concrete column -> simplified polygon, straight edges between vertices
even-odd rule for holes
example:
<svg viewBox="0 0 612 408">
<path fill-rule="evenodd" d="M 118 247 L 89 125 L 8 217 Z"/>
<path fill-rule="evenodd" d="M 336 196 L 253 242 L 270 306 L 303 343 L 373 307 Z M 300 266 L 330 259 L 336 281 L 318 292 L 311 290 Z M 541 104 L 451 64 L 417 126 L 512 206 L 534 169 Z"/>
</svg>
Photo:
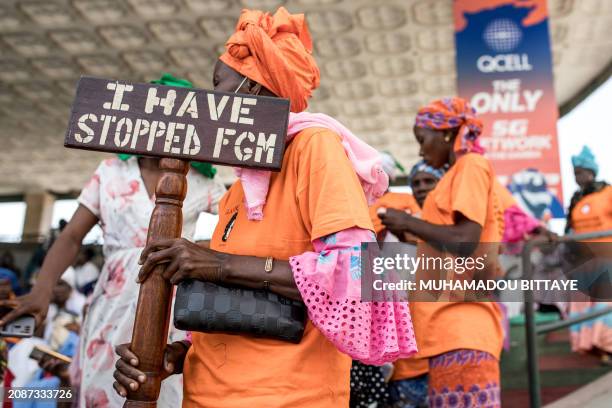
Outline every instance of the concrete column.
<svg viewBox="0 0 612 408">
<path fill-rule="evenodd" d="M 26 212 L 22 237 L 22 240 L 26 242 L 37 241 L 48 234 L 51 226 L 53 207 L 55 200 L 53 195 L 46 192 L 37 192 L 35 193 L 26 193 L 25 198 L 26 206 Z"/>
</svg>

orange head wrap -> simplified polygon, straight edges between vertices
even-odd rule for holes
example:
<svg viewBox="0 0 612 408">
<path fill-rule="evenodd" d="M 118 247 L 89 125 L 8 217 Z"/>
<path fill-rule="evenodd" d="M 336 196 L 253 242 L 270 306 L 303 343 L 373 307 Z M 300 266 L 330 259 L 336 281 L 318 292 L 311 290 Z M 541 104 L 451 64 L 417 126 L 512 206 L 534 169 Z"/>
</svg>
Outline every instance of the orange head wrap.
<svg viewBox="0 0 612 408">
<path fill-rule="evenodd" d="M 306 109 L 308 104 L 307 100 L 319 85 L 320 73 L 312 54 L 312 40 L 303 14 L 290 14 L 284 7 L 280 7 L 274 15 L 255 10 L 243 10 L 236 27 L 236 32 L 226 41 L 226 51 L 219 59 L 241 74 L 262 85 L 278 96 L 290 99 L 291 111 L 300 112 Z"/>
</svg>

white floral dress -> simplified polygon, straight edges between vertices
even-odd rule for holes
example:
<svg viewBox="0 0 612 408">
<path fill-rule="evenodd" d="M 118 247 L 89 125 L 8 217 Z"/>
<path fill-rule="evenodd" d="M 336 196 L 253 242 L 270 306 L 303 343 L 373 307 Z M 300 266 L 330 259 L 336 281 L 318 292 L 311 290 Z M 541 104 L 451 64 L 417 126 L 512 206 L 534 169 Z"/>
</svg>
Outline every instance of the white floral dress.
<svg viewBox="0 0 612 408">
<path fill-rule="evenodd" d="M 79 356 L 81 381 L 78 406 L 88 408 L 121 407 L 124 400 L 112 389 L 115 359 L 114 346 L 131 341 L 139 287 L 136 280 L 139 269 L 138 260 L 146 241 L 149 222 L 155 199 L 148 196 L 136 158 L 132 157 L 124 162 L 114 158 L 103 161 L 82 191 L 78 201 L 98 217 L 103 230 L 105 263 L 93 293 L 91 303 L 82 329 Z M 183 206 L 183 223 L 182 236 L 188 239 L 193 237 L 198 216 L 202 212 L 217 213 L 219 200 L 225 192 L 223 185 L 190 170 L 187 176 L 188 190 Z M 171 376 L 162 383 L 158 407 L 180 407 L 182 402 L 182 376 Z M 184 339 L 185 333 L 177 330 L 171 324 L 169 341 Z"/>
</svg>

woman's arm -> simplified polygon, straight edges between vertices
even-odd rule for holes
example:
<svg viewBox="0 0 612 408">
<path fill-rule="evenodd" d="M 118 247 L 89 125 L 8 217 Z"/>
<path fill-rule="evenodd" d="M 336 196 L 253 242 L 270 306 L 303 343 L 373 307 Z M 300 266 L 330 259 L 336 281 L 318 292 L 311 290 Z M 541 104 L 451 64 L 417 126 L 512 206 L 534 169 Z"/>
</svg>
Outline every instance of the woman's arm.
<svg viewBox="0 0 612 408">
<path fill-rule="evenodd" d="M 70 221 L 53 244 L 46 256 L 34 286 L 31 292 L 15 300 L 4 304 L 15 308 L 0 321 L 0 325 L 5 324 L 24 314 L 34 314 L 38 325 L 44 320 L 55 284 L 68 267 L 74 263 L 84 237 L 99 220 L 96 216 L 84 206 L 80 205 Z"/>
<path fill-rule="evenodd" d="M 186 279 L 196 279 L 231 285 L 238 285 L 261 290 L 267 286 L 269 290 L 292 299 L 301 300 L 301 296 L 293 279 L 293 274 L 288 261 L 274 260 L 270 273 L 265 271 L 266 258 L 248 256 L 232 255 L 215 251 L 181 238 L 172 240 L 164 240 L 147 246 L 143 251 L 141 257 L 142 268 L 139 273 L 139 281 L 143 282 L 157 264 L 164 263 L 169 264 L 164 270 L 162 276 L 174 284 Z"/>
<path fill-rule="evenodd" d="M 46 256 L 35 284 L 33 291 L 37 291 L 37 293 L 51 293 L 53 288 L 60 277 L 75 260 L 84 238 L 87 234 L 97 223 L 98 219 L 92 212 L 80 204 L 71 220 L 60 234 L 48 252 Z"/>
<path fill-rule="evenodd" d="M 387 209 L 384 213 L 380 213 L 379 216 L 386 227 L 388 229 L 396 235 L 400 236 L 407 232 L 415 235 L 427 243 L 438 246 L 442 246 L 453 253 L 461 255 L 469 255 L 475 250 L 480 239 L 482 228 L 479 224 L 470 220 L 457 211 L 454 218 L 455 222 L 453 225 L 436 225 L 412 216 L 402 211 L 391 209 Z"/>
</svg>

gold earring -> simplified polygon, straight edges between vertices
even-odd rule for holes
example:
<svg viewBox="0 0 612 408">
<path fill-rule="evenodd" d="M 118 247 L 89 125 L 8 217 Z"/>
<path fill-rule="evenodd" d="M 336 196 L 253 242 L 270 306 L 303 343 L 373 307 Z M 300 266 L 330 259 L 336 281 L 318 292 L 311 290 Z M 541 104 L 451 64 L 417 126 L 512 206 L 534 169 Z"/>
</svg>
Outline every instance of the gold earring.
<svg viewBox="0 0 612 408">
<path fill-rule="evenodd" d="M 449 143 L 451 139 L 450 140 L 450 136 L 446 136 L 444 139 L 445 142 L 448 143 Z"/>
</svg>

